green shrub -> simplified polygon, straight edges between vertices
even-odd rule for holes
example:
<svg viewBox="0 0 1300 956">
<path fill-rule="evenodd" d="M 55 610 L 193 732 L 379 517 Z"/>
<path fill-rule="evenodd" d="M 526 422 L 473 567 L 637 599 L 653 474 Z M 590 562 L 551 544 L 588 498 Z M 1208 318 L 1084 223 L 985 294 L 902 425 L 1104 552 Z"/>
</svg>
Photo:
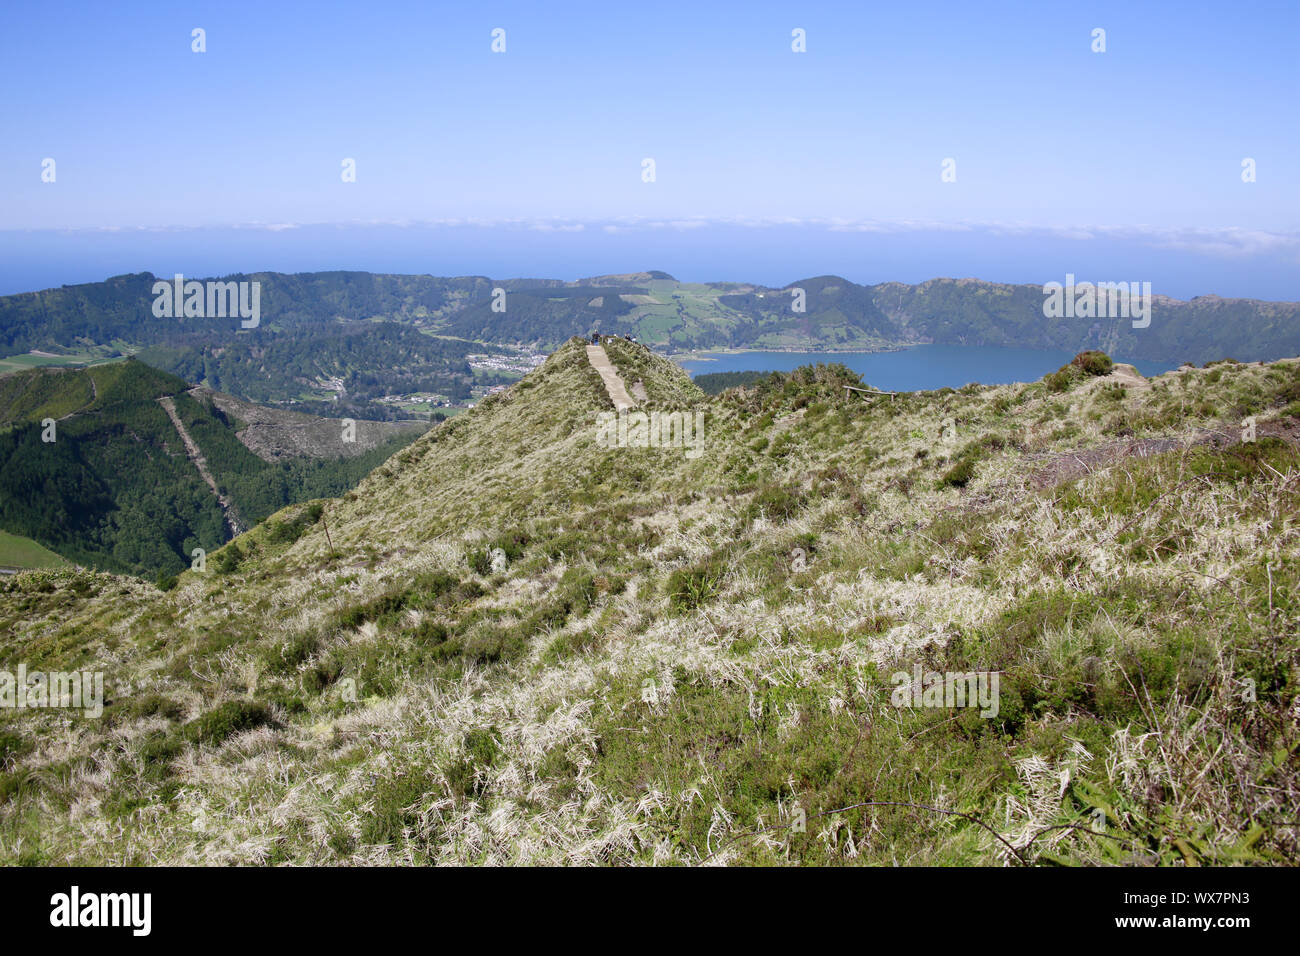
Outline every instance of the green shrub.
<svg viewBox="0 0 1300 956">
<path fill-rule="evenodd" d="M 461 651 L 465 657 L 479 663 L 492 663 L 511 659 L 523 651 L 528 645 L 524 634 L 529 628 L 529 620 L 514 628 L 504 628 L 484 623 L 470 631 L 463 640 Z"/>
<path fill-rule="evenodd" d="M 24 755 L 34 747 L 34 742 L 28 740 L 16 731 L 0 730 L 0 769 L 4 769 L 12 760 Z"/>
<path fill-rule="evenodd" d="M 447 770 L 447 777 L 453 791 L 462 797 L 480 796 L 484 788 L 484 775 L 496 762 L 500 754 L 499 739 L 495 728 L 477 728 L 466 733 L 463 756 Z"/>
<path fill-rule="evenodd" d="M 1077 354 L 1070 364 L 1083 370 L 1086 374 L 1094 376 L 1103 376 L 1111 373 L 1114 364 L 1111 358 L 1104 352 L 1097 350 L 1087 350 Z"/>
<path fill-rule="evenodd" d="M 267 648 L 263 651 L 263 657 L 272 671 L 283 673 L 292 671 L 307 661 L 316 650 L 318 645 L 318 637 L 310 633 L 302 633 Z"/>
<path fill-rule="evenodd" d="M 213 562 L 215 570 L 222 574 L 229 574 L 235 572 L 246 556 L 237 543 L 232 542 L 217 554 Z"/>
<path fill-rule="evenodd" d="M 186 739 L 196 743 L 219 743 L 236 733 L 273 723 L 273 717 L 268 707 L 260 703 L 233 699 L 224 703 L 183 726 L 182 731 Z"/>
<path fill-rule="evenodd" d="M 1078 379 L 1080 373 L 1076 368 L 1067 364 L 1056 372 L 1046 375 L 1043 380 L 1046 386 L 1050 392 L 1058 393 L 1067 391 Z"/>
<path fill-rule="evenodd" d="M 753 521 L 761 515 L 774 522 L 784 522 L 790 520 L 803 505 L 805 496 L 802 490 L 796 486 L 769 484 L 759 490 L 754 496 L 746 513 L 746 520 Z"/>
<path fill-rule="evenodd" d="M 718 592 L 725 573 L 725 557 L 720 553 L 716 553 L 691 567 L 675 570 L 668 579 L 664 588 L 673 611 L 682 612 L 693 610 L 713 598 Z"/>
<path fill-rule="evenodd" d="M 370 845 L 390 845 L 399 841 L 406 829 L 414 828 L 420 821 L 419 803 L 430 788 L 431 781 L 421 773 L 404 770 L 395 777 L 385 777 L 374 786 L 372 799 L 373 813 L 364 820 L 361 829 L 361 842 Z"/>
<path fill-rule="evenodd" d="M 319 694 L 339 679 L 343 671 L 343 662 L 331 655 L 318 662 L 304 673 L 301 680 L 302 688 L 309 693 Z"/>
<path fill-rule="evenodd" d="M 148 781 L 158 783 L 166 779 L 170 774 L 170 762 L 184 750 L 184 742 L 176 736 L 160 731 L 153 731 L 145 737 L 138 750 L 143 766 L 143 776 Z"/>
<path fill-rule="evenodd" d="M 286 521 L 271 521 L 266 524 L 266 541 L 271 544 L 292 543 L 297 541 L 309 528 L 319 522 L 324 510 L 323 505 L 318 502 L 311 504 L 292 520 Z"/>
<path fill-rule="evenodd" d="M 137 719 L 151 717 L 162 717 L 170 721 L 179 720 L 185 710 L 179 702 L 160 694 L 152 692 L 137 696 L 130 696 L 105 707 L 105 714 L 110 715 L 114 721 L 126 719 Z"/>
<path fill-rule="evenodd" d="M 961 459 L 943 475 L 939 483 L 941 487 L 953 487 L 964 488 L 974 476 L 976 461 L 974 457 L 966 457 Z"/>
<path fill-rule="evenodd" d="M 337 625 L 343 628 L 356 628 L 364 623 L 392 617 L 405 608 L 408 602 L 409 592 L 404 589 L 390 591 L 364 603 L 340 610 L 335 617 Z"/>
</svg>

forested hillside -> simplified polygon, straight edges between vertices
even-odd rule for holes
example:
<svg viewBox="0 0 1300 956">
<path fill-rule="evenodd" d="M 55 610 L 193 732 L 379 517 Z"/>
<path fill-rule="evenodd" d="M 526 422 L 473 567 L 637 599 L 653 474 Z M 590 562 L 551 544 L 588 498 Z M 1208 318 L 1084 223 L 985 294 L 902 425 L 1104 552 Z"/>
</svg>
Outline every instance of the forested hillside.
<svg viewBox="0 0 1300 956">
<path fill-rule="evenodd" d="M 104 281 L 0 297 L 0 356 L 36 349 L 65 347 L 82 340 L 105 343 L 118 340 L 143 344 L 166 343 L 190 334 L 223 336 L 240 325 L 237 320 L 211 318 L 191 319 L 160 318 L 153 315 L 154 282 L 171 281 L 173 277 L 141 273 L 114 277 Z M 261 273 L 224 275 L 219 281 L 260 281 L 262 326 L 278 331 L 296 329 L 311 332 L 331 330 L 341 321 L 364 321 L 381 318 L 422 320 L 457 311 L 465 302 L 490 295 L 491 283 L 486 278 L 440 279 L 429 276 L 400 276 L 353 272 L 324 272 L 303 274 Z"/>
<path fill-rule="evenodd" d="M 200 344 L 149 347 L 137 354 L 140 359 L 191 381 L 256 402 L 275 402 L 294 397 L 307 410 L 328 409 L 330 416 L 383 417 L 385 411 L 367 404 L 373 399 L 398 392 L 436 392 L 457 400 L 469 397 L 472 374 L 465 357 L 484 348 L 465 342 L 429 336 L 409 326 L 383 322 L 340 326 L 327 332 L 258 338 L 248 334 L 224 345 Z M 323 405 L 318 383 L 337 379 L 343 390 L 339 398 Z"/>
<path fill-rule="evenodd" d="M 619 287 L 571 286 L 513 289 L 506 292 L 503 311 L 494 311 L 490 301 L 471 304 L 446 322 L 444 330 L 449 334 L 482 341 L 553 345 L 558 341 L 599 328 L 608 333 L 631 331 L 636 326 L 626 318 L 634 312 L 634 302 L 625 297 L 644 295 L 648 290 L 631 285 Z"/>
<path fill-rule="evenodd" d="M 882 312 L 893 318 L 910 338 L 944 344 L 1005 346 L 1026 348 L 1101 349 L 1127 358 L 1198 364 L 1230 357 L 1246 362 L 1300 355 L 1300 303 L 1220 298 L 1211 294 L 1184 301 L 1154 295 L 1149 327 L 1135 329 L 1131 319 L 1045 318 L 1042 287 L 991 283 L 975 280 L 938 279 L 912 286 L 892 282 L 873 287 L 872 298 Z"/>
<path fill-rule="evenodd" d="M 189 564 L 187 556 L 193 548 L 216 549 L 226 538 L 220 507 L 187 458 L 177 434 L 157 398 L 181 394 L 188 384 L 133 360 L 84 370 L 39 370 L 0 377 L 0 528 L 32 539 L 74 562 L 102 569 L 153 576 L 160 572 L 174 573 Z M 56 417 L 52 437 L 42 420 Z"/>
<path fill-rule="evenodd" d="M 698 374 L 693 377 L 693 383 L 707 395 L 717 395 L 729 388 L 756 384 L 770 377 L 774 373 L 755 371 L 740 371 L 738 372 L 704 373 Z"/>
<path fill-rule="evenodd" d="M 237 438 L 239 425 L 208 400 L 191 398 L 188 382 L 133 360 L 81 370 L 34 370 L 0 377 L 0 530 L 29 538 L 72 561 L 95 568 L 150 577 L 173 574 L 190 565 L 194 548 L 214 551 L 230 538 L 220 505 L 189 457 L 174 425 L 158 399 L 169 396 L 219 486 L 246 522 L 256 522 L 290 503 L 342 493 L 419 433 L 412 430 L 373 444 L 361 455 L 264 461 Z"/>
<path fill-rule="evenodd" d="M 295 275 L 268 273 L 224 276 L 220 282 L 260 282 L 260 321 L 255 328 L 243 328 L 238 317 L 170 318 L 153 314 L 155 276 L 145 273 L 117 277 L 101 282 L 0 297 L 0 357 L 38 350 L 61 354 L 96 346 L 112 346 L 122 353 L 135 352 L 150 365 L 251 401 L 279 403 L 322 414 L 384 420 L 396 414 L 373 399 L 395 392 L 433 392 L 455 402 L 469 398 L 472 375 L 465 356 L 495 348 L 421 334 L 418 330 L 490 293 L 491 284 L 484 278 L 449 279 L 340 272 Z"/>
<path fill-rule="evenodd" d="M 470 393 L 469 354 L 523 345 L 546 349 L 593 331 L 628 335 L 669 350 L 718 348 L 869 349 L 926 343 L 1076 350 L 1098 347 L 1128 358 L 1200 364 L 1225 357 L 1259 361 L 1300 354 L 1300 304 L 1203 296 L 1184 302 L 1154 294 L 1149 326 L 1135 329 L 1130 318 L 1047 318 L 1042 286 L 998 284 L 974 279 L 936 279 L 911 286 L 893 282 L 864 286 L 836 276 L 809 277 L 777 289 L 749 283 L 684 283 L 658 271 L 578 280 L 458 278 L 331 272 L 296 275 L 269 273 L 227 276 L 224 280 L 261 282 L 261 323 L 244 330 L 237 319 L 154 317 L 151 274 L 121 276 L 99 283 L 0 297 L 0 358 L 36 349 L 58 353 L 89 348 L 145 349 L 146 361 L 193 381 L 258 402 L 305 403 L 310 411 L 321 411 L 340 394 L 342 413 L 380 419 L 393 413 L 372 400 L 389 392 L 432 392 L 463 401 Z"/>
</svg>

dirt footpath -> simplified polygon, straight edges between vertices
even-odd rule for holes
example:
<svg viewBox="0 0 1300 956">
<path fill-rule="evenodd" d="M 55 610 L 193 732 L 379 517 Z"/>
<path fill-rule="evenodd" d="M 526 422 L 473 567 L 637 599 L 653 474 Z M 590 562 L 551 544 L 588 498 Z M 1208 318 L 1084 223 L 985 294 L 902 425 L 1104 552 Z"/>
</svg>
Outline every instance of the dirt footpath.
<svg viewBox="0 0 1300 956">
<path fill-rule="evenodd" d="M 600 375 L 610 399 L 614 404 L 617 411 L 622 411 L 636 407 L 636 403 L 629 394 L 625 385 L 602 346 L 588 344 L 585 349 L 590 363 Z"/>
</svg>

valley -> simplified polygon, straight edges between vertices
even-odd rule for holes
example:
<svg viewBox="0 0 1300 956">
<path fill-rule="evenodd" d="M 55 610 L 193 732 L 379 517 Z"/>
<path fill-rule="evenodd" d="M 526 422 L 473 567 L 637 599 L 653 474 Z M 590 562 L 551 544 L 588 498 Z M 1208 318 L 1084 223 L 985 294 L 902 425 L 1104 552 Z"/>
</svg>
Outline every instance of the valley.
<svg viewBox="0 0 1300 956">
<path fill-rule="evenodd" d="M 429 427 L 426 421 L 343 421 L 266 408 L 190 384 L 131 359 L 84 368 L 41 368 L 0 376 L 0 530 L 31 540 L 37 548 L 18 551 L 36 566 L 47 566 L 46 549 L 75 564 L 163 579 L 190 565 L 195 548 L 207 553 L 284 505 L 320 495 L 340 493 Z"/>
</svg>

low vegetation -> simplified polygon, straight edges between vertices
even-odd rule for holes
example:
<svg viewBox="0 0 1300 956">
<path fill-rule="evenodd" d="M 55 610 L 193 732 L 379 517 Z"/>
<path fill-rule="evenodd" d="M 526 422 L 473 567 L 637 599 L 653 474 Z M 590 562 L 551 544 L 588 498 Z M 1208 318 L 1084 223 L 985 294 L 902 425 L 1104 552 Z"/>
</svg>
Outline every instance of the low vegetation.
<svg viewBox="0 0 1300 956">
<path fill-rule="evenodd" d="M 1035 383 L 845 399 L 857 376 L 838 365 L 808 367 L 705 395 L 681 373 L 635 343 L 611 343 L 610 359 L 649 392 L 648 408 L 704 412 L 704 453 L 597 442 L 597 415 L 611 406 L 577 339 L 521 383 L 428 432 L 340 497 L 282 509 L 162 591 L 135 579 L 88 571 L 35 570 L 0 580 L 0 668 L 103 669 L 108 690 L 102 718 L 51 709 L 0 713 L 0 862 L 123 865 L 138 863 L 1114 864 L 1296 864 L 1300 670 L 1300 361 L 1186 367 L 1149 381 L 1091 356 Z M 898 706 L 895 691 L 919 673 L 997 675 L 997 712 L 956 705 Z"/>
</svg>

